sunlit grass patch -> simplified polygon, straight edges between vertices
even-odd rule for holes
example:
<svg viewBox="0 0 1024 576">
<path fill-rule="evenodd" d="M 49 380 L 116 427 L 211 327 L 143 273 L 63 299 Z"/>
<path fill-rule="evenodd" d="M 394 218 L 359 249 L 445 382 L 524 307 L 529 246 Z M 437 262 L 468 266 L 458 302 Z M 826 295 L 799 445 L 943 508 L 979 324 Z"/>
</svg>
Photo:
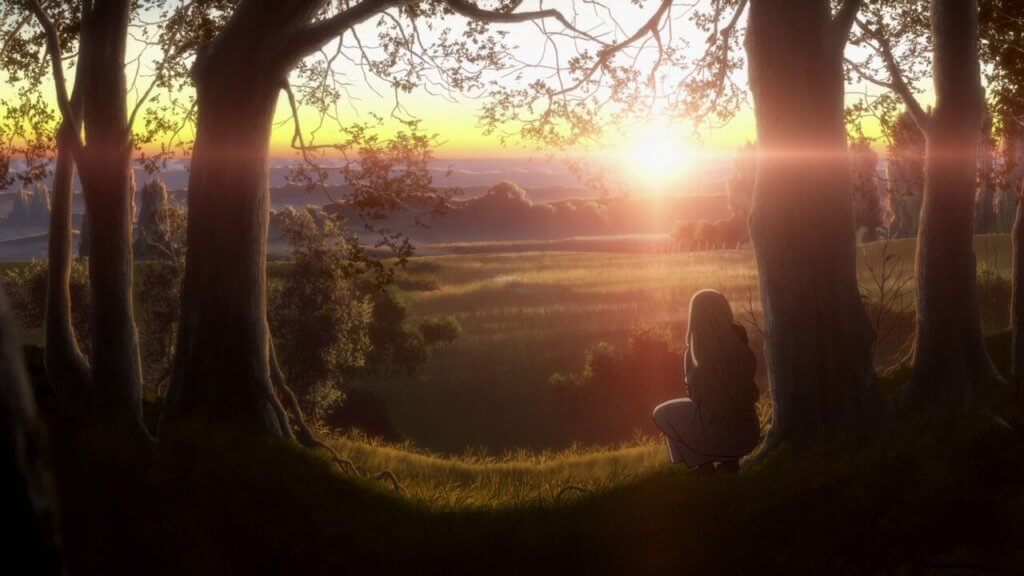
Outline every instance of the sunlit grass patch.
<svg viewBox="0 0 1024 576">
<path fill-rule="evenodd" d="M 373 440 L 359 434 L 343 435 L 322 431 L 329 444 L 344 458 L 350 460 L 363 475 L 373 476 L 386 471 L 394 475 L 404 496 L 432 507 L 450 509 L 469 507 L 480 508 L 496 508 L 550 504 L 570 496 L 596 492 L 624 484 L 667 464 L 666 450 L 660 439 L 638 438 L 622 445 L 604 447 L 575 445 L 563 450 L 530 451 L 521 449 L 498 456 L 489 455 L 482 451 L 467 451 L 459 455 L 445 456 L 418 449 L 409 443 L 391 444 Z"/>
</svg>

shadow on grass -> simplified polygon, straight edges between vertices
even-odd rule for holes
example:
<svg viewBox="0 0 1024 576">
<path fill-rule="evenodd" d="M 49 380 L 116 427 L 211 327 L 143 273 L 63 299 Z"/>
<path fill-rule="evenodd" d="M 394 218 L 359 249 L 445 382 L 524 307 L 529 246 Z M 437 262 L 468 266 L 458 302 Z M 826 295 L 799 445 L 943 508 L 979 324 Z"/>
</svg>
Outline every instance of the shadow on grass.
<svg viewBox="0 0 1024 576">
<path fill-rule="evenodd" d="M 802 455 L 783 449 L 735 477 L 700 478 L 668 465 L 603 492 L 512 507 L 435 510 L 397 495 L 382 484 L 343 475 L 324 457 L 281 441 L 244 438 L 211 429 L 182 430 L 155 446 L 133 446 L 107 436 L 54 424 L 52 432 L 66 546 L 72 574 L 842 574 L 1019 573 L 1024 564 L 1024 437 L 979 418 L 963 418 L 955 428 L 902 416 L 898 434 L 849 449 L 830 449 Z"/>
</svg>

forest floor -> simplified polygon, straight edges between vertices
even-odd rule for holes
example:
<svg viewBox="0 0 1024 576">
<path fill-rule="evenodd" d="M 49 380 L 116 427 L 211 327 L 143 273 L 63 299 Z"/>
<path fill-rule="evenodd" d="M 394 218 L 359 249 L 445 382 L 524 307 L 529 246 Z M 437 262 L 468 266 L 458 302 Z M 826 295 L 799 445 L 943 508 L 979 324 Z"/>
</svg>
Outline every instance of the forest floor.
<svg viewBox="0 0 1024 576">
<path fill-rule="evenodd" d="M 326 456 L 280 441 L 241 438 L 213 430 L 189 430 L 161 438 L 159 445 L 131 445 L 110 436 L 54 425 L 52 435 L 66 551 L 73 574 L 903 574 L 1019 574 L 1024 568 L 1024 441 L 1021 414 L 1007 390 L 993 387 L 985 395 L 1015 426 L 1013 432 L 972 415 L 941 424 L 899 413 L 886 431 L 856 446 L 834 446 L 807 454 L 783 448 L 763 461 L 746 464 L 739 475 L 704 478 L 666 463 L 661 445 L 641 445 L 613 450 L 541 455 L 525 454 L 499 459 L 431 456 L 345 438 L 333 441 L 366 474 L 389 469 L 400 486 L 342 471 Z M 1003 350 L 1007 337 L 993 340 L 993 350 Z M 898 376 L 884 384 L 889 391 L 901 384 Z"/>
</svg>

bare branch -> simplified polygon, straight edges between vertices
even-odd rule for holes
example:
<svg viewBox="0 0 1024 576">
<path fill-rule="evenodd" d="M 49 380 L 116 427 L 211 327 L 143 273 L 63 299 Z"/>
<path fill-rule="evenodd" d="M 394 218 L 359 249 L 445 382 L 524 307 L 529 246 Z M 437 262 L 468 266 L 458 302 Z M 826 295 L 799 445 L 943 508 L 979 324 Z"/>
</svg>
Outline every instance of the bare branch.
<svg viewBox="0 0 1024 576">
<path fill-rule="evenodd" d="M 859 18 L 855 18 L 858 28 L 876 41 L 878 45 L 878 51 L 884 62 L 891 79 L 892 89 L 902 100 L 918 126 L 924 133 L 928 132 L 930 125 L 930 115 L 924 109 L 906 82 L 902 71 L 894 55 L 891 44 L 887 36 L 881 31 L 871 27 Z"/>
<path fill-rule="evenodd" d="M 574 25 L 560 12 L 554 9 L 548 9 L 524 12 L 502 12 L 484 9 L 466 0 L 443 0 L 444 4 L 458 14 L 475 20 L 493 23 L 519 23 L 547 19 L 554 19 L 567 29 L 580 36 L 606 46 L 605 42 L 584 31 L 579 29 Z"/>
<path fill-rule="evenodd" d="M 575 91 L 591 80 L 596 73 L 611 60 L 613 56 L 648 35 L 657 34 L 662 19 L 672 5 L 674 0 L 662 0 L 657 11 L 632 35 L 621 42 L 612 45 L 608 45 L 599 52 L 597 59 L 585 75 L 578 81 L 572 85 L 556 92 L 552 96 L 560 96 Z"/>
</svg>

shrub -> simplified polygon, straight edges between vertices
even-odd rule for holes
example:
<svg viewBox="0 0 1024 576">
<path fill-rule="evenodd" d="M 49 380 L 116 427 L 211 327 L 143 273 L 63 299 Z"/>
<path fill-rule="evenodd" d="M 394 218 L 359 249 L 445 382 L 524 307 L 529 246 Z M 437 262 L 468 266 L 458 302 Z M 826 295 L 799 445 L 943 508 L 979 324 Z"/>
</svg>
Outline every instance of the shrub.
<svg viewBox="0 0 1024 576">
<path fill-rule="evenodd" d="M 648 416 L 655 405 L 683 393 L 682 353 L 668 326 L 641 324 L 632 329 L 626 345 L 620 349 L 606 342 L 601 342 L 586 352 L 583 370 L 577 373 L 557 373 L 549 378 L 548 385 L 567 413 L 567 418 L 577 417 L 589 422 L 600 422 L 600 426 L 614 438 L 630 433 L 639 421 L 643 432 L 656 432 Z"/>
<path fill-rule="evenodd" d="M 445 317 L 433 317 L 423 320 L 420 324 L 420 332 L 427 347 L 449 346 L 461 336 L 462 328 L 456 318 L 450 316 Z"/>
<path fill-rule="evenodd" d="M 354 284 L 350 240 L 343 232 L 340 223 L 333 219 L 317 219 L 308 211 L 289 213 L 282 226 L 292 245 L 292 261 L 281 280 L 271 291 L 268 313 L 282 370 L 314 419 L 320 419 L 343 399 L 342 387 L 344 374 L 364 365 L 370 344 L 368 336 L 371 308 L 369 299 L 359 293 Z"/>
<path fill-rule="evenodd" d="M 27 331 L 42 329 L 45 321 L 45 302 L 48 278 L 47 263 L 43 261 L 34 261 L 24 265 L 7 268 L 2 275 L 2 284 L 10 305 L 23 329 Z M 84 352 L 88 350 L 89 302 L 90 293 L 88 273 L 88 261 L 78 260 L 72 264 L 70 283 L 70 291 L 72 303 L 72 324 Z"/>
<path fill-rule="evenodd" d="M 983 328 L 988 332 L 1001 331 L 1008 327 L 1008 315 L 1012 293 L 1012 285 L 1009 279 L 1002 276 L 995 267 L 983 263 L 978 269 L 977 280 L 979 304 L 979 309 Z"/>
</svg>

